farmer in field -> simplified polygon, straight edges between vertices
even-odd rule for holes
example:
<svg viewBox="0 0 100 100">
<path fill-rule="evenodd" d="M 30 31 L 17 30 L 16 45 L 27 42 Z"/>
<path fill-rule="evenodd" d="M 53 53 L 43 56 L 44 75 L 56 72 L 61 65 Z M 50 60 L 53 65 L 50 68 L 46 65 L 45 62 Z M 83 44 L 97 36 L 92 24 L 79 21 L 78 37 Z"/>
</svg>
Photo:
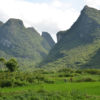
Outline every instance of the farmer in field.
<svg viewBox="0 0 100 100">
<path fill-rule="evenodd" d="M 72 82 L 73 78 L 72 80 L 72 76 L 70 79 L 70 82 Z"/>
</svg>

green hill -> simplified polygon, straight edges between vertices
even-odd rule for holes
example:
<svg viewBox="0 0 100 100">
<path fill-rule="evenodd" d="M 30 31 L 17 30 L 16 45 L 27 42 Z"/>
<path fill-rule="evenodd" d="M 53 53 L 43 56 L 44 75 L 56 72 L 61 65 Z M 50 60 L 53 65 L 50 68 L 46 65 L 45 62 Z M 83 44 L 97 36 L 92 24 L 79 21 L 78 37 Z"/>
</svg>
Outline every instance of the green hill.
<svg viewBox="0 0 100 100">
<path fill-rule="evenodd" d="M 58 42 L 50 52 L 47 58 L 44 60 L 43 65 L 43 66 L 54 67 L 72 67 L 92 68 L 100 68 L 100 60 L 99 62 L 100 54 L 100 11 L 96 9 L 85 6 L 76 22 L 74 23 L 70 29 L 65 31 L 61 31 L 57 33 L 57 38 Z"/>
<path fill-rule="evenodd" d="M 44 58 L 46 57 L 48 53 L 51 48 L 51 46 L 46 39 L 45 39 L 41 36 L 40 35 L 34 28 L 26 28 L 21 20 L 17 19 L 10 19 L 5 23 L 0 22 L 0 57 L 10 58 L 13 57 L 17 58 L 20 63 L 25 65 L 29 64 L 28 65 L 34 64 L 39 62 Z"/>
</svg>

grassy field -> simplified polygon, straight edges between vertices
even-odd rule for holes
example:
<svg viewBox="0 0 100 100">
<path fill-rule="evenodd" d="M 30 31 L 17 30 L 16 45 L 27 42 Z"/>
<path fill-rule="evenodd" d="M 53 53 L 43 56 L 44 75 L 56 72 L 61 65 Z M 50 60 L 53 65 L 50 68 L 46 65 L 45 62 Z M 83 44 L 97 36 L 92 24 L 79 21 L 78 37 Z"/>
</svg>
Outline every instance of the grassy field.
<svg viewBox="0 0 100 100">
<path fill-rule="evenodd" d="M 35 84 L 27 86 L 18 87 L 12 88 L 2 88 L 0 89 L 0 93 L 7 94 L 14 93 L 18 92 L 16 93 L 20 92 L 19 93 L 21 92 L 30 90 L 35 91 L 42 90 L 42 89 L 47 91 L 51 91 L 49 92 L 54 91 L 56 92 L 57 91 L 67 92 L 65 91 L 79 91 L 83 93 L 86 93 L 90 95 L 100 96 L 100 82 L 83 82 L 81 83 L 64 83 L 50 84 Z"/>
<path fill-rule="evenodd" d="M 0 75 L 0 100 L 100 100 L 100 72 L 99 74 L 98 70 L 84 70 L 80 71 L 80 70 L 75 71 L 67 69 L 65 70 L 66 69 L 54 72 L 51 72 L 40 70 L 30 73 L 18 73 L 20 72 L 15 73 L 1 72 Z M 72 81 L 70 80 L 72 77 Z"/>
<path fill-rule="evenodd" d="M 71 93 L 75 95 L 73 96 L 78 96 L 83 97 L 81 96 L 90 97 L 88 98 L 82 99 L 84 98 L 78 99 L 77 97 L 77 100 L 100 100 L 100 82 L 90 82 L 74 83 L 65 83 L 61 82 L 63 83 L 59 82 L 61 83 L 51 84 L 35 84 L 27 86 L 20 87 L 10 88 L 2 88 L 0 89 L 0 93 L 2 96 L 3 97 L 11 98 L 11 96 L 14 97 L 17 95 L 19 98 L 22 95 L 26 95 L 24 94 L 30 95 L 26 93 L 34 94 L 35 92 L 36 96 L 39 94 L 38 91 L 40 91 L 41 94 L 41 92 L 44 93 L 45 90 L 47 94 L 48 93 L 55 93 L 59 92 L 63 94 L 67 94 Z M 65 98 L 69 98 L 67 97 L 62 97 Z M 18 100 L 16 99 L 11 99 L 14 100 Z M 25 100 L 23 99 L 18 99 L 21 100 Z M 38 100 L 36 99 L 31 99 L 34 100 Z M 42 94 L 43 97 L 44 94 Z M 43 99 L 38 99 L 41 100 Z M 60 93 L 59 95 L 61 95 Z M 2 100 L 1 98 L 0 100 Z M 8 98 L 7 100 L 9 100 Z M 31 100 L 30 98 L 29 100 Z M 49 100 L 48 98 L 47 100 Z M 54 98 L 53 100 L 55 100 Z M 74 100 L 73 98 L 72 100 Z"/>
</svg>

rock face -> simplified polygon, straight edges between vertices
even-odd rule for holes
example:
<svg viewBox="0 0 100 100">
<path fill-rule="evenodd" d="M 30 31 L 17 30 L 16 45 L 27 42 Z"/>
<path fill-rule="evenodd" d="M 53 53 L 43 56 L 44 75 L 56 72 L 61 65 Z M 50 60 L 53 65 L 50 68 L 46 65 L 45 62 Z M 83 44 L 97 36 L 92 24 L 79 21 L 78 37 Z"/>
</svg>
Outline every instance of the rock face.
<svg viewBox="0 0 100 100">
<path fill-rule="evenodd" d="M 91 35 L 91 32 L 94 31 L 95 28 L 100 27 L 99 23 L 100 25 L 100 21 L 97 22 L 96 20 L 99 20 L 100 16 L 96 16 L 95 14 L 98 13 L 100 13 L 100 11 L 96 10 L 97 9 L 90 8 L 87 6 L 85 6 L 83 10 L 82 9 L 81 14 L 76 22 L 72 25 L 71 29 L 70 29 L 66 31 L 62 31 L 57 33 L 57 37 L 58 35 L 60 37 L 59 41 L 60 40 L 66 36 L 66 37 L 69 36 L 70 32 L 72 34 L 73 33 L 79 37 L 79 39 L 83 39 L 83 38 L 88 40 L 89 38 L 90 40 L 90 37 L 88 38 L 89 35 Z M 95 15 L 95 17 L 93 16 Z M 92 39 L 92 36 L 91 37 Z"/>
<path fill-rule="evenodd" d="M 51 47 L 52 48 L 55 44 L 54 40 L 52 38 L 48 32 L 42 32 L 42 37 L 48 42 Z"/>
<path fill-rule="evenodd" d="M 25 64 L 25 65 L 33 63 L 35 64 L 35 63 L 39 62 L 45 58 L 48 53 L 51 48 L 51 44 L 49 43 L 41 36 L 40 35 L 35 29 L 30 27 L 31 28 L 25 28 L 24 24 L 23 24 L 22 20 L 18 19 L 10 19 L 5 23 L 0 22 L 0 57 L 10 58 L 13 57 L 17 58 L 21 64 Z"/>
<path fill-rule="evenodd" d="M 17 26 L 21 27 L 24 27 L 23 21 L 19 19 L 16 19 L 12 18 L 8 20 L 5 24 L 8 26 L 13 25 L 19 27 Z"/>
<path fill-rule="evenodd" d="M 4 23 L 0 21 L 0 26 L 4 25 L 2 24 Z"/>
<path fill-rule="evenodd" d="M 62 31 L 58 32 L 57 36 L 58 40 L 58 42 L 50 52 L 49 55 L 44 62 L 44 65 L 50 67 L 49 65 L 61 67 L 74 67 L 91 68 L 100 68 L 100 63 L 98 59 L 99 58 L 100 58 L 100 25 L 100 11 L 96 9 L 85 6 L 76 22 L 74 23 L 70 29 L 66 31 Z"/>
<path fill-rule="evenodd" d="M 57 33 L 57 42 L 58 42 L 63 39 L 63 31 L 61 31 Z"/>
</svg>

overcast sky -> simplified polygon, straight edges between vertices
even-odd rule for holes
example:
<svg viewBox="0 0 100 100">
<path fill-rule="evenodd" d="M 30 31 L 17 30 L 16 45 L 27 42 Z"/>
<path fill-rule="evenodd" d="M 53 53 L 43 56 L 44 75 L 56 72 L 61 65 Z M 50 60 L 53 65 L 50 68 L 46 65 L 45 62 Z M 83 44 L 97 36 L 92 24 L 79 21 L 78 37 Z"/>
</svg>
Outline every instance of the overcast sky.
<svg viewBox="0 0 100 100">
<path fill-rule="evenodd" d="M 10 18 L 17 18 L 23 20 L 24 23 L 26 27 L 31 27 L 29 26 L 36 28 L 39 33 L 41 34 L 42 31 L 46 31 L 50 33 L 56 42 L 56 33 L 61 30 L 65 30 L 69 28 L 75 21 L 78 17 L 80 13 L 80 12 L 83 8 L 85 4 L 86 5 L 100 9 L 100 0 L 0 0 L 0 20 L 4 22 L 5 22 Z"/>
</svg>

